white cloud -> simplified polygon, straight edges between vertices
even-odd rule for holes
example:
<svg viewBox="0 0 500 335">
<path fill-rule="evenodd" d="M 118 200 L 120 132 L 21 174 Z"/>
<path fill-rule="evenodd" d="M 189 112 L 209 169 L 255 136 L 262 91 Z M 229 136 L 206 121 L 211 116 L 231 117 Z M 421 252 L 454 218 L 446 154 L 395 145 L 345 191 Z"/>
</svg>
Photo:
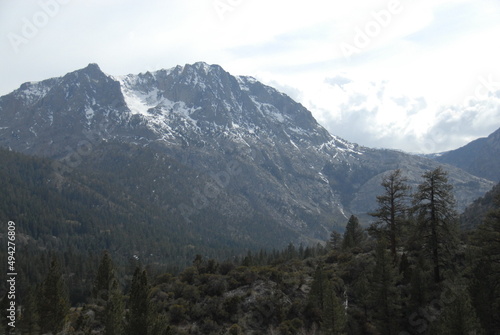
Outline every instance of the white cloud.
<svg viewBox="0 0 500 335">
<path fill-rule="evenodd" d="M 314 111 L 317 118 L 330 132 L 365 146 L 401 149 L 412 152 L 424 153 L 439 152 L 456 148 L 476 138 L 484 136 L 496 130 L 500 125 L 495 121 L 500 120 L 500 87 L 498 92 L 483 90 L 480 96 L 465 100 L 463 104 L 444 106 L 430 105 L 425 97 L 408 95 L 401 91 L 397 84 L 388 81 L 374 82 L 363 82 L 338 75 L 337 80 L 327 79 L 321 89 L 305 98 L 307 107 Z"/>
<path fill-rule="evenodd" d="M 500 126 L 490 120 L 498 120 L 498 99 L 484 96 L 482 79 L 491 77 L 500 82 L 498 37 L 500 33 L 500 3 L 495 0 L 399 0 L 356 0 L 345 2 L 326 0 L 301 1 L 227 0 L 150 0 L 143 2 L 128 0 L 92 0 L 81 2 L 72 0 L 59 7 L 58 12 L 31 38 L 15 52 L 7 37 L 9 33 L 22 34 L 23 22 L 44 9 L 39 3 L 0 1 L 0 48 L 2 57 L 0 95 L 8 93 L 24 82 L 62 75 L 96 61 L 105 72 L 112 74 L 136 73 L 200 61 L 219 64 L 233 74 L 251 75 L 282 90 L 305 105 L 333 133 L 355 142 L 370 146 L 399 148 L 410 151 L 429 151 L 451 149 L 476 136 L 485 136 Z M 347 59 L 339 47 L 344 43 L 354 44 L 359 31 L 369 35 L 369 42 Z M 226 3 L 229 7 L 223 14 L 215 9 L 214 3 Z M 45 3 L 61 0 L 40 0 Z M 472 106 L 467 107 L 472 95 Z"/>
</svg>

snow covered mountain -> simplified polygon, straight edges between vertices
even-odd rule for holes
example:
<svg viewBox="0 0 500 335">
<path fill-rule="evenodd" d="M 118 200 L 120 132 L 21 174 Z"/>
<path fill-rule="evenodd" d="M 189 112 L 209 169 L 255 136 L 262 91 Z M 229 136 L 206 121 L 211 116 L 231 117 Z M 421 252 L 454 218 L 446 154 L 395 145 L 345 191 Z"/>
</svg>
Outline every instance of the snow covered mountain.
<svg viewBox="0 0 500 335">
<path fill-rule="evenodd" d="M 251 227 L 242 227 L 241 222 L 253 222 L 263 217 L 274 231 L 286 231 L 297 239 L 324 239 L 335 225 L 343 226 L 350 213 L 365 213 L 375 207 L 375 196 L 380 193 L 380 176 L 393 169 L 401 168 L 414 184 L 419 183 L 422 172 L 439 166 L 435 161 L 394 151 L 361 147 L 330 134 L 316 121 L 308 110 L 284 94 L 249 77 L 231 75 L 218 66 L 200 62 L 170 69 L 116 77 L 104 74 L 95 63 L 61 77 L 23 85 L 17 90 L 0 98 L 0 145 L 16 151 L 56 159 L 55 170 L 60 175 L 76 171 L 79 165 L 89 164 L 94 153 L 112 143 L 123 143 L 142 146 L 173 158 L 200 178 L 191 188 L 190 195 L 179 198 L 178 202 L 161 203 L 161 187 L 151 191 L 151 199 L 159 202 L 167 211 L 180 213 L 187 222 L 201 222 L 209 217 L 227 220 L 227 228 L 236 239 L 255 239 Z M 447 166 L 461 209 L 494 186 L 492 182 L 471 175 L 457 168 Z M 169 167 L 165 166 L 165 176 L 151 175 L 144 171 L 145 177 L 162 183 L 169 178 Z M 192 181 L 174 181 L 190 185 Z"/>
</svg>

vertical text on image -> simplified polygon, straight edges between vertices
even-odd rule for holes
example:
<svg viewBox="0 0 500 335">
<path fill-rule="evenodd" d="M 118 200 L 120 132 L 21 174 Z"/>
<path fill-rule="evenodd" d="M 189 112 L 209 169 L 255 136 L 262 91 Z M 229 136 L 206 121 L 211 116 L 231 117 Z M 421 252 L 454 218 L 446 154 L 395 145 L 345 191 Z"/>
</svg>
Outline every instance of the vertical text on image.
<svg viewBox="0 0 500 335">
<path fill-rule="evenodd" d="M 14 221 L 9 221 L 7 227 L 8 231 L 7 236 L 7 255 L 8 255 L 7 259 L 8 269 L 7 276 L 8 290 L 7 294 L 8 304 L 7 313 L 8 325 L 11 329 L 15 329 L 16 317 L 16 275 L 17 277 L 16 268 L 16 247 L 15 243 L 16 237 L 16 225 Z"/>
</svg>

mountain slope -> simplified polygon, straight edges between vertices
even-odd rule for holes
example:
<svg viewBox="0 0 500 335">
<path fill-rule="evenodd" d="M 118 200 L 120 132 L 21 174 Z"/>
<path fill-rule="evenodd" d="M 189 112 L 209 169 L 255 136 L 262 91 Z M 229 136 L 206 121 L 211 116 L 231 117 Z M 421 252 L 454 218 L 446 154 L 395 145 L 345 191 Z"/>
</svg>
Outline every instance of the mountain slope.
<svg viewBox="0 0 500 335">
<path fill-rule="evenodd" d="M 255 249 L 262 248 L 271 241 L 266 231 L 255 229 L 255 234 L 260 233 L 261 241 L 254 234 L 245 239 L 237 239 L 225 228 L 226 220 L 212 221 L 211 227 L 206 220 L 202 224 L 185 222 L 181 215 L 170 212 L 156 199 L 150 197 L 151 189 L 158 188 L 156 193 L 172 204 L 189 194 L 189 190 L 185 190 L 186 184 L 177 181 L 190 180 L 190 186 L 197 185 L 195 173 L 165 155 L 161 155 L 149 149 L 125 144 L 102 143 L 88 159 L 88 163 L 99 165 L 99 172 L 83 163 L 71 173 L 63 176 L 54 172 L 52 160 L 26 156 L 21 154 L 0 149 L 0 185 L 3 191 L 0 195 L 0 219 L 5 222 L 15 220 L 19 241 L 25 240 L 31 248 L 41 251 L 48 248 L 55 252 L 70 248 L 82 254 L 97 253 L 104 249 L 110 250 L 116 259 L 122 264 L 133 258 L 138 258 L 145 264 L 156 264 L 182 267 L 190 264 L 196 253 L 219 258 L 232 256 L 246 248 Z M 168 169 L 159 180 L 146 180 L 138 171 L 150 170 L 156 173 L 167 165 Z M 294 235 L 284 233 L 285 238 Z M 210 239 L 205 238 L 210 232 Z"/>
<path fill-rule="evenodd" d="M 435 157 L 436 161 L 458 167 L 474 175 L 497 182 L 500 181 L 500 128 L 485 138 L 480 138 L 458 149 L 446 152 L 439 156 Z"/>
<path fill-rule="evenodd" d="M 335 224 L 343 225 L 350 214 L 366 213 L 374 208 L 382 174 L 400 167 L 414 185 L 418 184 L 422 173 L 439 165 L 435 161 L 394 151 L 364 148 L 331 135 L 317 123 L 308 110 L 285 95 L 249 77 L 230 75 L 219 66 L 197 63 L 149 73 L 114 77 L 105 74 L 94 64 L 61 77 L 22 85 L 18 90 L 0 98 L 0 145 L 25 153 L 49 157 L 57 160 L 52 167 L 61 176 L 75 174 L 80 167 L 103 176 L 144 200 L 153 203 L 169 215 L 180 215 L 186 223 L 203 227 L 207 240 L 213 234 L 224 230 L 235 243 L 257 239 L 267 226 L 266 243 L 279 236 L 279 244 L 283 245 L 290 241 L 312 242 L 325 239 Z M 461 209 L 493 186 L 492 182 L 472 176 L 457 168 L 447 166 Z M 162 164 L 158 157 L 165 157 L 191 171 L 194 178 L 170 179 L 180 191 L 174 196 L 162 190 L 170 163 Z M 130 150 L 127 160 L 111 159 L 125 151 L 117 144 L 145 148 L 156 154 L 142 155 L 140 150 Z M 130 167 L 142 159 L 141 169 Z"/>
<path fill-rule="evenodd" d="M 483 196 L 476 200 L 465 209 L 461 216 L 461 221 L 462 225 L 466 228 L 474 228 L 481 224 L 485 218 L 488 213 L 493 210 L 498 206 L 498 201 L 500 201 L 500 183 L 499 183 Z"/>
</svg>

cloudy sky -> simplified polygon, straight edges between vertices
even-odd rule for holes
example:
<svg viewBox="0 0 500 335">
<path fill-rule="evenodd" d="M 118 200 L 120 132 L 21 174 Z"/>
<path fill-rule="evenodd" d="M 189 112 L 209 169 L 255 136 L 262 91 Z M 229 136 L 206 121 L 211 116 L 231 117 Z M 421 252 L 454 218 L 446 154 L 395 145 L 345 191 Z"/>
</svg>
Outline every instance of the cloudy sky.
<svg viewBox="0 0 500 335">
<path fill-rule="evenodd" d="M 98 63 L 104 72 L 114 75 L 152 71 L 200 61 L 220 65 L 233 75 L 250 75 L 284 92 L 308 108 L 322 125 L 332 133 L 353 142 L 372 147 L 383 147 L 423 153 L 438 152 L 459 147 L 476 138 L 486 136 L 500 127 L 500 0 L 359 0 L 343 1 L 321 0 L 298 1 L 292 0 L 55 0 L 23 1 L 0 0 L 0 95 L 7 94 L 27 81 L 36 81 L 63 75 L 92 63 Z"/>
</svg>

